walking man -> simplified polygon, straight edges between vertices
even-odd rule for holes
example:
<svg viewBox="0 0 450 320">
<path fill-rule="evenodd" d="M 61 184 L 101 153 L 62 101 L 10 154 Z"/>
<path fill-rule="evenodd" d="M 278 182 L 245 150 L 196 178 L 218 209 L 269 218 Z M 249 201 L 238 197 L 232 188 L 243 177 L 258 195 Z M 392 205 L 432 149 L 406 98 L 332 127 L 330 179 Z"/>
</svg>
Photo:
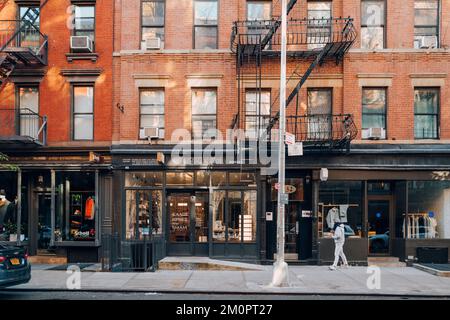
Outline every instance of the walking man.
<svg viewBox="0 0 450 320">
<path fill-rule="evenodd" d="M 335 229 L 335 231 L 333 237 L 335 244 L 335 257 L 333 265 L 329 267 L 331 271 L 332 270 L 336 270 L 337 265 L 338 267 L 339 258 L 341 258 L 343 262 L 344 267 L 348 267 L 348 263 L 345 255 L 343 249 L 345 242 L 345 228 L 344 224 L 339 224 Z"/>
</svg>

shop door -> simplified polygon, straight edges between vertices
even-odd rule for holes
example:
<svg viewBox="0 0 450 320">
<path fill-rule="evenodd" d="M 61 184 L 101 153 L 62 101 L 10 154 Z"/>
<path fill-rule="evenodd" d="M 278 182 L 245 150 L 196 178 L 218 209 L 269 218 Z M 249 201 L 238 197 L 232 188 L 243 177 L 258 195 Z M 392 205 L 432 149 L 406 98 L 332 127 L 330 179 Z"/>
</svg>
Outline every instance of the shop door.
<svg viewBox="0 0 450 320">
<path fill-rule="evenodd" d="M 168 255 L 195 256 L 208 256 L 209 252 L 208 241 L 209 219 L 209 192 L 168 192 L 167 208 L 169 220 L 169 238 Z"/>
<path fill-rule="evenodd" d="M 391 223 L 390 219 L 391 215 L 391 199 L 369 199 L 368 204 L 368 227 L 369 249 L 369 254 L 374 255 L 389 255 L 390 251 L 390 229 Z"/>
<path fill-rule="evenodd" d="M 301 210 L 300 205 L 294 202 L 291 202 L 287 205 L 285 213 L 285 252 L 287 260 L 298 260 L 299 248 L 299 210 Z"/>
<path fill-rule="evenodd" d="M 50 193 L 37 193 L 35 199 L 35 214 L 36 223 L 33 224 L 34 228 L 34 241 L 33 245 L 37 250 L 37 254 L 45 254 L 49 252 L 52 232 L 51 217 L 51 202 L 52 198 Z"/>
</svg>

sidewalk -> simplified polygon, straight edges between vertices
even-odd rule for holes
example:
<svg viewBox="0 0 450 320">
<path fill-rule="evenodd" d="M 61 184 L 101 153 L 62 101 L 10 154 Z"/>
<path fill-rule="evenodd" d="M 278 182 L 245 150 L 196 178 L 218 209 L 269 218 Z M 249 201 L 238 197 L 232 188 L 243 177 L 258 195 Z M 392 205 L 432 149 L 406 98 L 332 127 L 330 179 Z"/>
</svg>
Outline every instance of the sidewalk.
<svg viewBox="0 0 450 320">
<path fill-rule="evenodd" d="M 190 270 L 170 271 L 162 271 L 143 273 L 109 273 L 82 271 L 81 276 L 81 290 L 98 291 L 124 291 L 167 292 L 235 293 L 250 294 L 254 293 L 325 294 L 386 295 L 440 296 L 450 296 L 450 278 L 445 278 L 432 275 L 414 268 L 381 268 L 381 289 L 370 290 L 367 286 L 367 280 L 370 276 L 366 267 L 352 267 L 331 272 L 326 266 L 290 266 L 290 278 L 291 286 L 286 288 L 271 288 L 267 286 L 271 282 L 272 272 L 272 266 L 263 266 L 262 271 L 194 271 Z M 67 290 L 66 281 L 70 275 L 63 271 L 48 270 L 42 266 L 33 266 L 31 283 L 17 286 L 11 289 L 48 290 Z"/>
</svg>

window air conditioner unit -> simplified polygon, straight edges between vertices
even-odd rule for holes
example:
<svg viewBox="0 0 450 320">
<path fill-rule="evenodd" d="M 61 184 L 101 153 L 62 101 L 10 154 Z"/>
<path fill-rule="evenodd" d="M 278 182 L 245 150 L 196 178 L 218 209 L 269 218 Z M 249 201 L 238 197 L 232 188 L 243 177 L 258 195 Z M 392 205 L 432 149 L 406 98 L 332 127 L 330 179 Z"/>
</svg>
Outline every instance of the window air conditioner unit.
<svg viewBox="0 0 450 320">
<path fill-rule="evenodd" d="M 160 137 L 160 132 L 159 128 L 156 128 L 146 127 L 140 130 L 140 139 L 159 139 Z"/>
<path fill-rule="evenodd" d="M 70 45 L 71 49 L 73 52 L 86 53 L 92 53 L 93 51 L 93 41 L 87 36 L 72 36 L 70 39 Z"/>
<path fill-rule="evenodd" d="M 432 49 L 437 48 L 437 38 L 435 37 L 427 37 L 423 36 L 425 37 L 417 37 L 415 40 L 415 47 L 421 49 Z"/>
<path fill-rule="evenodd" d="M 386 137 L 386 130 L 383 128 L 368 128 L 370 129 L 366 129 L 366 136 L 365 138 L 373 140 L 385 139 Z"/>
<path fill-rule="evenodd" d="M 142 48 L 141 49 L 145 51 L 146 50 L 157 50 L 161 49 L 161 39 L 157 37 L 155 38 L 149 38 L 145 40 L 143 40 L 141 44 Z"/>
</svg>

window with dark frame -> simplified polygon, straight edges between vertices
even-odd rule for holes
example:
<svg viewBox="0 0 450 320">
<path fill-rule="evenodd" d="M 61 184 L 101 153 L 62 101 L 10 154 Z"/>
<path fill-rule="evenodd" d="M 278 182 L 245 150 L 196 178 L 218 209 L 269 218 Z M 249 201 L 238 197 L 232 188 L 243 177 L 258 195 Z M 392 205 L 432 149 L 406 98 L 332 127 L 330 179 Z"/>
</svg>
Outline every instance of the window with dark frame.
<svg viewBox="0 0 450 320">
<path fill-rule="evenodd" d="M 39 86 L 19 86 L 17 89 L 18 98 L 19 120 L 20 136 L 28 136 L 33 138 L 38 139 L 38 133 L 40 128 L 39 107 Z"/>
<path fill-rule="evenodd" d="M 164 139 L 165 127 L 165 94 L 164 89 L 142 89 L 140 92 L 140 132 L 143 132 L 147 128 L 157 128 L 158 130 L 159 139 Z M 140 139 L 142 136 L 140 133 Z"/>
<path fill-rule="evenodd" d="M 40 29 L 40 16 L 39 14 L 40 8 L 35 6 L 20 6 L 18 12 L 20 20 L 30 22 L 29 26 L 22 25 L 22 31 L 19 36 L 20 46 L 30 47 L 36 50 L 40 47 L 40 39 L 39 34 L 35 31 Z M 30 11 L 29 9 L 34 9 Z M 31 26 L 31 21 L 33 23 Z"/>
<path fill-rule="evenodd" d="M 94 85 L 77 85 L 73 87 L 73 140 L 94 140 Z"/>
<path fill-rule="evenodd" d="M 325 46 L 324 42 L 330 41 L 331 33 L 332 3 L 331 1 L 308 1 L 308 19 L 310 20 L 308 24 L 308 49 L 314 49 L 321 48 Z M 309 19 L 314 19 L 312 21 Z"/>
<path fill-rule="evenodd" d="M 149 1 L 145 0 L 146 1 L 142 1 L 141 18 L 141 40 L 146 41 L 151 39 L 155 39 L 160 38 L 161 48 L 162 50 L 164 48 L 165 38 L 165 0 L 153 0 Z"/>
<path fill-rule="evenodd" d="M 75 12 L 74 23 L 75 21 L 73 32 L 73 36 L 88 36 L 95 44 L 95 6 L 91 5 L 75 5 L 74 14 Z"/>
<path fill-rule="evenodd" d="M 385 0 L 361 0 L 361 48 L 366 49 L 381 49 L 385 48 Z"/>
<path fill-rule="evenodd" d="M 192 133 L 194 139 L 213 139 L 217 136 L 215 132 L 217 128 L 217 89 L 192 89 Z"/>
<path fill-rule="evenodd" d="M 253 40 L 250 39 L 248 40 L 254 43 L 258 43 L 269 31 L 270 25 L 266 25 L 263 21 L 267 20 L 271 20 L 272 16 L 272 1 L 262 0 L 247 0 L 247 20 L 251 21 L 248 26 L 248 34 L 255 35 Z M 266 48 L 266 49 L 270 49 L 270 42 Z"/>
<path fill-rule="evenodd" d="M 315 140 L 326 140 L 332 138 L 332 88 L 308 88 L 307 92 L 308 98 L 308 103 L 307 110 L 308 116 L 307 120 L 308 130 L 308 138 Z"/>
<path fill-rule="evenodd" d="M 414 38 L 414 48 L 418 49 L 439 48 L 439 0 L 416 0 L 414 4 L 415 8 L 415 15 Z"/>
<path fill-rule="evenodd" d="M 218 49 L 218 0 L 194 0 L 194 49 Z"/>
<path fill-rule="evenodd" d="M 375 129 L 379 131 L 378 137 L 376 138 L 382 139 L 386 139 L 386 123 L 387 101 L 387 88 L 362 88 L 362 138 L 365 139 L 373 138 L 370 133 Z"/>
<path fill-rule="evenodd" d="M 440 88 L 415 88 L 414 95 L 414 133 L 415 139 L 439 139 L 439 130 Z"/>
</svg>

